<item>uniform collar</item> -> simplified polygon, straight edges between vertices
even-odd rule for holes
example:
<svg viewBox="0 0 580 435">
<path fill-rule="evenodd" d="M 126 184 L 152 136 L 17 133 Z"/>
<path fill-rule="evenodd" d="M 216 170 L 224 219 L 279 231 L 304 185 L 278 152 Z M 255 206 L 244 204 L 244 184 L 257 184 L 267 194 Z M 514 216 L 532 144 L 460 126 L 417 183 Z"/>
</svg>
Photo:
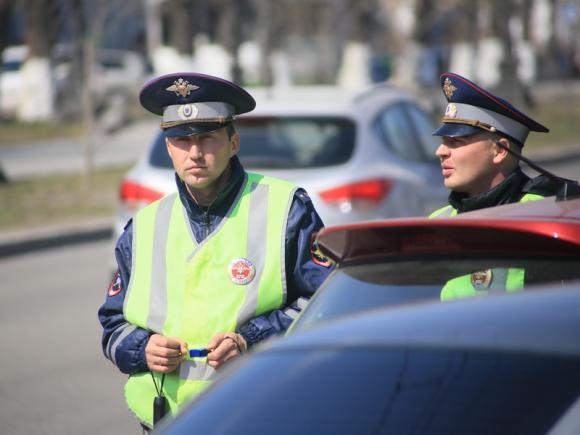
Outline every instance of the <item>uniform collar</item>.
<svg viewBox="0 0 580 435">
<path fill-rule="evenodd" d="M 486 192 L 475 196 L 469 196 L 465 193 L 452 191 L 449 197 L 449 204 L 460 213 L 519 201 L 522 195 L 523 186 L 531 179 L 518 167 L 517 169 L 498 185 Z"/>
<path fill-rule="evenodd" d="M 230 159 L 231 171 L 229 180 L 209 207 L 201 207 L 191 198 L 183 181 L 175 174 L 176 183 L 181 202 L 186 209 L 189 216 L 194 217 L 203 214 L 225 214 L 231 202 L 239 190 L 244 179 L 245 172 L 238 157 L 235 156 Z"/>
</svg>

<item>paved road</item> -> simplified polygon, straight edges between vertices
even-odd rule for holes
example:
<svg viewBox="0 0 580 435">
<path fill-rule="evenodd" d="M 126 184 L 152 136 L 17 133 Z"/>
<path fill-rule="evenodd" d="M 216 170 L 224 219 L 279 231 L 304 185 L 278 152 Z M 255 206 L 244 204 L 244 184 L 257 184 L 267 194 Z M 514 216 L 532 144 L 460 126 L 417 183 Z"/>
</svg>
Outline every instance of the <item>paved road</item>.
<svg viewBox="0 0 580 435">
<path fill-rule="evenodd" d="M 53 139 L 26 143 L 4 144 L 0 145 L 0 167 L 8 179 L 19 179 L 37 175 L 67 172 L 80 172 L 85 166 L 85 147 L 82 139 L 68 139 Z M 158 122 L 148 118 L 130 125 L 115 133 L 107 136 L 99 135 L 95 136 L 94 153 L 94 163 L 96 167 L 125 165 L 134 162 L 154 136 L 158 128 Z"/>
<path fill-rule="evenodd" d="M 0 329 L 3 335 L 3 343 L 0 355 L 0 433 L 4 435 L 81 434 L 85 435 L 108 434 L 140 434 L 141 430 L 123 402 L 123 386 L 125 378 L 100 353 L 100 327 L 96 314 L 98 306 L 102 303 L 108 282 L 107 264 L 110 245 L 107 240 L 41 251 L 0 259 Z"/>
</svg>

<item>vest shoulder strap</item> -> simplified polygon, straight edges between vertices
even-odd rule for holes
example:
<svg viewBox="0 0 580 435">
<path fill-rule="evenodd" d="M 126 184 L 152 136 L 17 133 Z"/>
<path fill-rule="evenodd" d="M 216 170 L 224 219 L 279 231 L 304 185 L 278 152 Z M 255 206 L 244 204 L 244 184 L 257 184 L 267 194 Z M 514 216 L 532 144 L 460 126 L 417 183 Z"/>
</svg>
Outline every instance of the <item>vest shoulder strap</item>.
<svg viewBox="0 0 580 435">
<path fill-rule="evenodd" d="M 436 210 L 429 215 L 429 218 L 450 217 L 457 215 L 457 210 L 456 210 L 450 205 L 448 205 Z"/>
<path fill-rule="evenodd" d="M 267 176 L 260 174 L 249 172 L 247 174 L 249 183 L 257 183 L 266 184 L 279 187 L 279 188 L 288 189 L 289 191 L 296 190 L 297 186 L 290 182 L 289 181 L 278 178 Z"/>
<path fill-rule="evenodd" d="M 525 202 L 543 199 L 546 197 L 544 196 L 539 194 L 531 193 L 527 193 L 518 201 L 521 202 Z"/>
</svg>

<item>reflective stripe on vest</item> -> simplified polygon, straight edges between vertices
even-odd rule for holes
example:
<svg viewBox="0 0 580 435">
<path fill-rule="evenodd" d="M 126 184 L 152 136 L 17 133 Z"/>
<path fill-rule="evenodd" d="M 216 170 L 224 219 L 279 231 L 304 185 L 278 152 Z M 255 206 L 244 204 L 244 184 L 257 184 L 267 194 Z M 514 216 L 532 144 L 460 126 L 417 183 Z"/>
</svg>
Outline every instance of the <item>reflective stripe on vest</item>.
<svg viewBox="0 0 580 435">
<path fill-rule="evenodd" d="M 450 205 L 448 205 L 436 210 L 429 215 L 429 218 L 435 218 L 442 217 L 440 218 L 456 216 L 458 214 L 457 210 Z"/>
<path fill-rule="evenodd" d="M 154 332 L 183 339 L 190 348 L 204 348 L 216 333 L 233 331 L 253 317 L 283 306 L 286 295 L 285 263 L 285 236 L 288 213 L 296 188 L 288 182 L 248 173 L 243 188 L 219 226 L 199 244 L 195 241 L 186 212 L 177 194 L 169 195 L 139 211 L 134 219 L 133 240 L 133 266 L 124 306 L 125 318 L 131 323 Z M 164 391 L 172 412 L 176 412 L 185 402 L 203 390 L 214 373 L 204 357 L 183 361 L 178 370 L 165 377 Z M 125 389 L 129 406 L 142 421 L 151 424 L 151 411 L 155 390 L 149 373 L 141 373 L 130 377 Z"/>
</svg>

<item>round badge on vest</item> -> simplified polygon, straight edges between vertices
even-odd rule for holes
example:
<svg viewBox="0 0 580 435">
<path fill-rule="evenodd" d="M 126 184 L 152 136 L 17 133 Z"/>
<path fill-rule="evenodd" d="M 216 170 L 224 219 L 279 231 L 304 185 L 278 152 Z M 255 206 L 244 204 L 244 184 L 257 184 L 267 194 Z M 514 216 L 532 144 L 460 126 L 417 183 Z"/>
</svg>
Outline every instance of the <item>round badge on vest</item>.
<svg viewBox="0 0 580 435">
<path fill-rule="evenodd" d="M 487 269 L 487 270 L 475 272 L 471 274 L 471 283 L 476 290 L 487 290 L 490 286 L 493 279 L 493 274 L 491 269 Z"/>
<path fill-rule="evenodd" d="M 233 259 L 229 266 L 229 273 L 231 281 L 236 284 L 241 285 L 246 285 L 252 281 L 255 275 L 255 267 L 251 261 L 245 258 Z"/>
</svg>

